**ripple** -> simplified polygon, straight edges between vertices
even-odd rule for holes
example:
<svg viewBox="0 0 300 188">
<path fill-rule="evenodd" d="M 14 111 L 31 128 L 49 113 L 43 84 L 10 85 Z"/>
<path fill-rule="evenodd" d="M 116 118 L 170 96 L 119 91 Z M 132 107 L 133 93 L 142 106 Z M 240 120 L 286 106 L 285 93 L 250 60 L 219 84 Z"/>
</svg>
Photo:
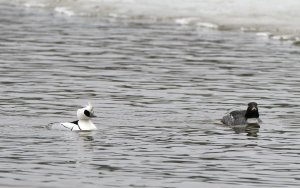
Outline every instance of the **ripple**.
<svg viewBox="0 0 300 188">
<path fill-rule="evenodd" d="M 0 62 L 1 84 L 0 97 L 2 125 L 0 131 L 1 165 L 0 178 L 2 187 L 72 187 L 77 186 L 102 187 L 187 187 L 191 186 L 234 187 L 298 187 L 299 181 L 298 144 L 300 131 L 298 127 L 299 101 L 299 48 L 276 41 L 257 40 L 256 34 L 227 31 L 193 29 L 163 22 L 135 23 L 124 20 L 109 21 L 104 19 L 91 17 L 74 19 L 51 14 L 46 10 L 36 13 L 16 8 L 20 14 L 14 14 L 10 5 L 0 4 L 0 10 L 1 45 Z M 81 133 L 48 130 L 43 128 L 51 122 L 70 121 L 76 118 L 76 109 L 85 104 L 87 100 L 92 100 L 98 117 L 94 121 L 100 130 L 95 132 Z M 263 124 L 259 127 L 225 127 L 220 122 L 220 118 L 231 109 L 243 109 L 249 101 L 258 101 Z"/>
</svg>

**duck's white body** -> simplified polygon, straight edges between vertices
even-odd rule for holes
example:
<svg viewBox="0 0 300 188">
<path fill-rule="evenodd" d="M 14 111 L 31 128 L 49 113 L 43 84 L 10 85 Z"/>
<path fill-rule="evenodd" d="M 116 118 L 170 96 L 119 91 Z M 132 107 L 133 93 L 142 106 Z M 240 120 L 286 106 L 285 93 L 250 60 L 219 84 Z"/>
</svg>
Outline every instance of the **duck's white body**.
<svg viewBox="0 0 300 188">
<path fill-rule="evenodd" d="M 66 128 L 71 130 L 72 131 L 81 131 L 96 130 L 97 128 L 91 120 L 80 120 L 73 122 L 61 123 L 62 126 Z"/>
<path fill-rule="evenodd" d="M 83 131 L 96 130 L 97 128 L 91 120 L 92 117 L 96 117 L 94 114 L 93 107 L 91 103 L 89 103 L 89 105 L 84 108 L 78 109 L 77 112 L 77 116 L 79 120 L 72 122 L 60 123 L 60 127 L 63 128 L 68 129 L 72 131 Z"/>
</svg>

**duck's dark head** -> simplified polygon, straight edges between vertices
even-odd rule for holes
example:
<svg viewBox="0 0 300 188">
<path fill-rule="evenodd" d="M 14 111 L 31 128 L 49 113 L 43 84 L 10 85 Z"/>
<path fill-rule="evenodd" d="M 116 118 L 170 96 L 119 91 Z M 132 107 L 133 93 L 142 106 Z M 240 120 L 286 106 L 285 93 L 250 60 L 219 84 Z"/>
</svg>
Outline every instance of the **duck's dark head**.
<svg viewBox="0 0 300 188">
<path fill-rule="evenodd" d="M 249 105 L 248 106 L 245 116 L 246 119 L 251 118 L 259 118 L 259 114 L 257 104 L 256 102 L 251 102 L 247 104 Z"/>
</svg>

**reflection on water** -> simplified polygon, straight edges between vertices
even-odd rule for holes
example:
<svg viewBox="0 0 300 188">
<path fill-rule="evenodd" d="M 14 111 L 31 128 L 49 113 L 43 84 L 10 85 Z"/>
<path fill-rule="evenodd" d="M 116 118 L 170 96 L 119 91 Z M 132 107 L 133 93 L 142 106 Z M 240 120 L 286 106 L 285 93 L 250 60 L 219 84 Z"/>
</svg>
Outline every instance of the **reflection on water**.
<svg viewBox="0 0 300 188">
<path fill-rule="evenodd" d="M 247 136 L 252 136 L 257 137 L 257 133 L 259 132 L 260 125 L 256 124 L 251 124 L 246 127 L 245 131 L 247 134 Z"/>
<path fill-rule="evenodd" d="M 95 133 L 92 131 L 82 131 L 78 132 L 79 137 L 85 141 L 94 141 L 94 137 Z"/>
<path fill-rule="evenodd" d="M 300 67 L 299 60 L 300 48 L 279 42 L 259 39 L 251 33 L 204 30 L 161 22 L 140 23 L 123 20 L 103 20 L 99 18 L 70 18 L 55 16 L 45 10 L 35 12 L 1 4 L 0 9 L 0 76 L 1 134 L 0 142 L 1 156 L 0 187 L 168 187 L 197 187 L 201 186 L 224 187 L 298 187 L 300 179 L 299 172 L 299 116 L 300 110 L 299 95 Z M 260 105 L 260 114 L 264 122 L 260 128 L 253 125 L 238 129 L 222 126 L 219 120 L 228 109 L 236 109 L 244 106 L 250 101 L 257 101 Z M 77 109 L 86 104 L 87 100 L 92 100 L 98 117 L 94 122 L 99 130 L 80 133 L 40 128 L 52 122 L 69 122 L 75 120 Z"/>
<path fill-rule="evenodd" d="M 233 129 L 235 133 L 239 134 L 240 133 L 247 133 L 247 136 L 251 136 L 256 137 L 258 136 L 259 128 L 260 130 L 260 125 L 258 124 L 248 124 L 248 125 L 232 126 L 232 130 Z"/>
</svg>

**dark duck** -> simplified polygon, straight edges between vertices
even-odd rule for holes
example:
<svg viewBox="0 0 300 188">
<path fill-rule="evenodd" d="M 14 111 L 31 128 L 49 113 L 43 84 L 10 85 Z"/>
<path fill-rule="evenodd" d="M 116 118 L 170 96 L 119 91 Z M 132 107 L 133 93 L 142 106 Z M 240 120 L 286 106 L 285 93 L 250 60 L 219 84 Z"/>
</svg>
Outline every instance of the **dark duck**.
<svg viewBox="0 0 300 188">
<path fill-rule="evenodd" d="M 238 110 L 230 112 L 229 114 L 223 117 L 221 121 L 226 125 L 233 126 L 238 125 L 242 125 L 257 124 L 261 123 L 261 120 L 259 118 L 259 114 L 257 104 L 256 102 L 251 102 L 247 104 L 249 105 L 248 106 L 247 110 Z"/>
</svg>

